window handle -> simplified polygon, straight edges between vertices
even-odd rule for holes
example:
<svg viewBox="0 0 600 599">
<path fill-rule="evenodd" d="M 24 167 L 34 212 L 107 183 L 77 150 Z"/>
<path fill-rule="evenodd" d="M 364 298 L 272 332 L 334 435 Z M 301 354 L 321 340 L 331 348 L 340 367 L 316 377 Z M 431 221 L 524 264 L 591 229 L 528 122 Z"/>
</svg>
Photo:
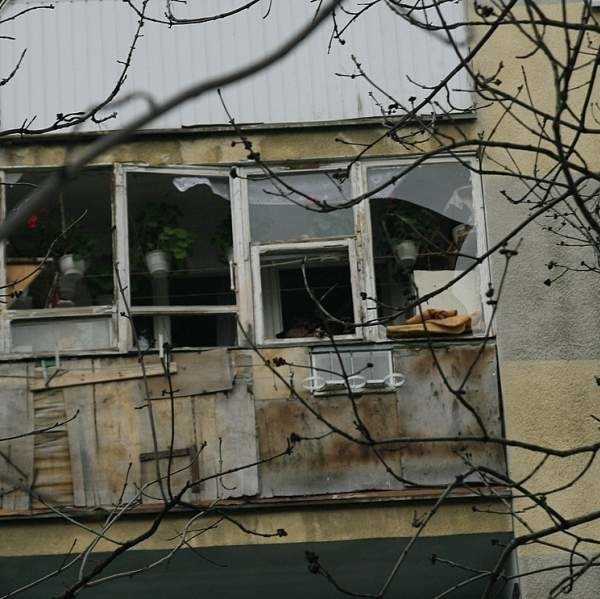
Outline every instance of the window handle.
<svg viewBox="0 0 600 599">
<path fill-rule="evenodd" d="M 229 265 L 230 290 L 232 291 L 236 291 L 235 267 L 235 264 L 234 260 L 230 257 L 228 261 Z"/>
</svg>

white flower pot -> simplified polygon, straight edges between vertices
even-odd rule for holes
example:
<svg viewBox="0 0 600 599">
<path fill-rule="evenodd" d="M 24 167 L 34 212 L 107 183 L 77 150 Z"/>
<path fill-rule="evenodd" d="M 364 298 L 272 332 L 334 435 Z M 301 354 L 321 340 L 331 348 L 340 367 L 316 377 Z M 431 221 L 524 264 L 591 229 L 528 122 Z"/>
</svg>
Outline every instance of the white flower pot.
<svg viewBox="0 0 600 599">
<path fill-rule="evenodd" d="M 84 275 L 86 268 L 86 263 L 84 259 L 76 260 L 73 254 L 65 254 L 59 260 L 59 268 L 64 277 L 73 278 L 80 278 Z"/>
<path fill-rule="evenodd" d="M 397 260 L 402 267 L 407 271 L 412 271 L 416 263 L 418 255 L 418 249 L 414 240 L 404 240 L 395 245 L 394 252 Z"/>
<path fill-rule="evenodd" d="M 167 252 L 160 250 L 155 250 L 148 252 L 145 256 L 145 260 L 149 273 L 154 277 L 166 277 L 170 270 L 170 257 Z"/>
</svg>

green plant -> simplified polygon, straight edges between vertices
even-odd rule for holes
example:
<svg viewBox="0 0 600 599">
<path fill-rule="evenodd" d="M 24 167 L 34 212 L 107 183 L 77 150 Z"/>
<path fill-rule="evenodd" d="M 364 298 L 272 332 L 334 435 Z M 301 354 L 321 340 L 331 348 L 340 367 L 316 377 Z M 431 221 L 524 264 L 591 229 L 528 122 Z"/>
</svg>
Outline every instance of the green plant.
<svg viewBox="0 0 600 599">
<path fill-rule="evenodd" d="M 187 230 L 179 226 L 179 221 L 183 214 L 177 206 L 163 202 L 152 202 L 145 206 L 142 214 L 137 217 L 135 228 L 137 235 L 137 242 L 142 254 L 155 250 L 161 250 L 171 254 L 176 263 L 181 264 L 190 254 L 195 242 L 195 236 Z"/>
<path fill-rule="evenodd" d="M 96 247 L 96 240 L 92 237 L 90 233 L 83 231 L 80 226 L 76 225 L 66 231 L 61 239 L 57 243 L 58 252 L 62 255 L 69 254 L 73 254 L 75 260 L 85 259 L 90 257 L 93 254 Z"/>
<path fill-rule="evenodd" d="M 112 294 L 113 292 L 113 271 L 114 267 L 112 257 L 110 254 L 99 255 L 94 257 L 87 272 L 86 278 L 88 287 L 93 297 Z"/>
<path fill-rule="evenodd" d="M 215 228 L 213 235 L 210 238 L 210 243 L 216 250 L 218 258 L 222 263 L 227 264 L 229 259 L 229 254 L 233 245 L 232 225 L 230 217 L 223 219 Z"/>
<path fill-rule="evenodd" d="M 432 238 L 436 237 L 439 233 L 440 229 L 439 216 L 428 209 L 406 202 L 402 202 L 401 205 L 395 205 L 389 208 L 383 215 L 382 224 L 388 243 L 395 244 L 405 240 L 413 240 L 420 247 L 426 247 Z"/>
</svg>

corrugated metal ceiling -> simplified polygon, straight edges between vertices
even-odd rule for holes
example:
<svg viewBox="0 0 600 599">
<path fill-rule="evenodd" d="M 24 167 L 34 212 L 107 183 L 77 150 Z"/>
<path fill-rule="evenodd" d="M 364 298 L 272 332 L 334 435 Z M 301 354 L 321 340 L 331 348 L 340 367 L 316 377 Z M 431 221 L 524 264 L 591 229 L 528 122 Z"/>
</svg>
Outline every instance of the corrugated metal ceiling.
<svg viewBox="0 0 600 599">
<path fill-rule="evenodd" d="M 366 11 L 344 34 L 345 45 L 334 43 L 328 54 L 332 25 L 326 24 L 298 50 L 272 68 L 223 90 L 227 105 L 239 123 L 317 122 L 378 116 L 380 111 L 370 95 L 371 90 L 386 107 L 391 102 L 364 80 L 335 76 L 355 72 L 350 57 L 354 53 L 374 81 L 404 103 L 410 96 L 423 97 L 424 92 L 409 81 L 408 76 L 425 85 L 435 83 L 457 63 L 453 51 L 436 36 L 410 26 L 381 3 Z M 127 55 L 138 19 L 123 0 L 57 0 L 54 10 L 36 10 L 0 26 L 0 36 L 14 36 L 15 40 L 0 40 L 0 78 L 6 76 L 14 67 L 23 49 L 27 49 L 23 64 L 11 83 L 0 88 L 0 126 L 4 129 L 18 126 L 35 116 L 33 126 L 40 128 L 52 123 L 58 114 L 83 110 L 104 98 L 117 81 L 121 67 L 118 61 Z M 141 90 L 159 101 L 203 78 L 246 64 L 283 41 L 315 12 L 315 3 L 304 0 L 275 0 L 266 18 L 269 0 L 226 20 L 206 24 L 170 27 L 148 22 L 120 96 Z M 226 123 L 227 117 L 216 94 L 187 103 L 154 122 L 151 128 L 178 128 L 182 126 Z M 178 17 L 198 16 L 200 10 L 218 12 L 239 4 L 240 0 L 205 0 L 174 4 Z M 87 124 L 84 129 L 112 129 L 145 108 L 140 98 L 119 108 L 119 117 L 101 125 Z M 41 3 L 28 0 L 14 0 L 1 9 L 3 17 Z M 468 105 L 469 95 L 455 90 L 451 103 L 460 106 Z M 160 17 L 164 11 L 164 0 L 150 3 L 150 15 Z M 457 76 L 451 86 L 457 89 L 466 89 L 466 75 Z M 450 3 L 446 10 L 456 19 L 462 12 L 462 6 Z M 437 101 L 448 107 L 445 93 Z M 360 3 L 354 0 L 347 7 L 358 7 Z"/>
</svg>

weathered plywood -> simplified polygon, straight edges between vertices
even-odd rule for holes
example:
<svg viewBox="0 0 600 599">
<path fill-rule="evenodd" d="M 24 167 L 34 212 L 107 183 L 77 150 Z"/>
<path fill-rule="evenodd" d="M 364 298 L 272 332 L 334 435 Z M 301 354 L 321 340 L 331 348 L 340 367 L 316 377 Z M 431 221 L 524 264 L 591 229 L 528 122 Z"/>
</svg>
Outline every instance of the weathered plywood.
<svg viewBox="0 0 600 599">
<path fill-rule="evenodd" d="M 33 488 L 38 497 L 33 500 L 33 508 L 46 508 L 45 504 L 60 505 L 71 505 L 73 501 L 73 490 L 67 425 L 53 426 L 60 422 L 64 423 L 67 418 L 62 390 L 58 389 L 33 394 L 34 422 L 36 430 L 52 427 L 49 431 L 36 434 L 34 438 L 34 479 Z M 73 412 L 69 411 L 69 417 Z"/>
<path fill-rule="evenodd" d="M 480 436 L 482 432 L 472 414 L 464 408 L 444 384 L 430 351 L 426 348 L 416 349 L 403 348 L 394 353 L 395 371 L 405 374 L 406 382 L 398 391 L 398 407 L 402 437 L 449 437 Z M 502 471 L 505 467 L 502 447 L 489 444 L 447 443 L 441 444 L 407 444 L 402 451 L 402 465 L 406 477 L 419 485 L 445 484 L 468 468 L 459 455 L 468 452 L 475 463 L 488 466 Z M 464 398 L 478 413 L 490 435 L 501 436 L 501 422 L 497 384 L 495 348 L 491 346 L 485 349 L 470 375 L 466 385 Z M 464 344 L 436 348 L 436 356 L 450 384 L 455 388 L 459 386 L 480 349 L 479 345 Z"/>
<path fill-rule="evenodd" d="M 137 420 L 140 433 L 140 455 L 146 454 L 159 455 L 158 463 L 161 475 L 166 476 L 168 472 L 168 455 L 171 450 L 193 450 L 189 453 L 195 453 L 196 441 L 193 412 L 190 397 L 176 399 L 157 402 L 150 402 L 155 425 L 157 443 L 155 447 L 150 426 L 149 412 L 147 408 L 137 410 Z M 191 455 L 173 457 L 172 462 L 171 491 L 176 494 L 186 482 L 194 480 Z M 141 463 L 142 484 L 146 484 L 157 479 L 156 457 L 152 459 L 143 459 Z M 153 503 L 160 499 L 160 490 L 157 484 L 151 484 L 145 492 L 144 502 Z M 187 501 L 193 501 L 194 493 L 191 489 L 183 495 L 183 499 Z M 164 488 L 168 487 L 165 479 Z"/>
<path fill-rule="evenodd" d="M 132 367 L 126 367 L 118 369 L 102 369 L 85 371 L 81 370 L 73 371 L 66 369 L 58 372 L 46 384 L 43 380 L 32 383 L 31 388 L 32 391 L 42 391 L 48 389 L 87 385 L 106 382 L 133 379 L 143 378 L 144 372 L 140 365 Z M 159 364 L 150 364 L 145 366 L 145 377 L 155 377 L 164 375 L 164 368 Z M 177 373 L 177 365 L 173 362 L 170 366 L 171 373 Z"/>
<path fill-rule="evenodd" d="M 141 380 L 123 380 L 118 382 L 111 382 L 73 388 L 64 390 L 65 402 L 68 411 L 80 410 L 78 417 L 69 424 L 69 450 L 72 463 L 74 504 L 90 507 L 115 505 L 121 497 L 126 501 L 136 495 L 135 485 L 140 479 L 139 450 L 140 446 L 135 404 L 143 394 Z"/>
<path fill-rule="evenodd" d="M 96 435 L 96 415 L 93 386 L 89 385 L 64 389 L 63 393 L 66 410 L 73 413 L 78 412 L 77 417 L 68 423 L 69 450 L 71 463 L 74 506 L 93 506 L 100 505 L 102 495 L 100 487 L 101 483 L 97 473 L 98 463 Z"/>
<path fill-rule="evenodd" d="M 29 509 L 31 502 L 27 489 L 31 486 L 33 478 L 34 436 L 28 436 L 8 441 L 0 441 L 0 505 L 4 511 L 16 511 Z M 0 366 L 0 439 L 31 431 L 34 427 L 31 398 L 27 390 L 27 364 L 6 364 Z"/>
<path fill-rule="evenodd" d="M 225 348 L 218 348 L 205 351 L 176 354 L 177 362 L 177 373 L 171 378 L 175 397 L 195 396 L 231 390 L 233 383 L 233 374 L 231 364 L 230 352 Z M 149 380 L 150 396 L 157 399 L 168 399 L 168 385 L 165 378 Z"/>
<path fill-rule="evenodd" d="M 256 400 L 287 399 L 291 397 L 289 385 L 294 387 L 298 392 L 305 393 L 301 382 L 310 375 L 310 356 L 308 348 L 304 347 L 273 348 L 261 350 L 262 356 L 273 365 L 278 357 L 285 359 L 286 364 L 282 366 L 274 366 L 275 373 L 270 366 L 265 366 L 262 360 L 254 353 L 248 352 L 245 357 L 252 365 L 253 392 Z M 236 361 L 242 362 L 241 355 Z"/>
<path fill-rule="evenodd" d="M 100 481 L 100 501 L 102 505 L 114 505 L 122 495 L 124 501 L 130 500 L 137 492 L 135 486 L 141 479 L 139 456 L 142 446 L 141 436 L 145 432 L 140 430 L 138 419 L 138 410 L 135 409 L 144 393 L 142 380 L 131 380 L 98 384 L 94 386 L 94 394 L 96 421 L 96 465 Z"/>
<path fill-rule="evenodd" d="M 286 449 L 286 439 L 295 433 L 301 436 L 314 438 L 296 445 L 291 454 L 260 466 L 259 471 L 262 496 L 288 496 L 346 492 L 364 490 L 401 488 L 402 484 L 386 471 L 370 448 L 350 441 L 338 434 L 331 432 L 331 428 L 322 422 L 297 400 L 265 400 L 257 403 L 257 413 L 260 454 L 262 460 Z M 364 424 L 374 438 L 386 438 L 395 436 L 399 429 L 395 394 L 379 396 L 365 396 L 357 401 L 358 412 Z M 328 423 L 360 439 L 360 434 L 356 429 L 354 412 L 350 400 L 344 396 L 310 399 L 310 404 Z M 396 473 L 401 474 L 399 453 L 386 454 L 389 465 Z"/>
<path fill-rule="evenodd" d="M 237 377 L 232 392 L 221 394 L 216 398 L 215 411 L 220 472 L 225 472 L 232 469 L 240 468 L 240 470 L 219 477 L 219 496 L 226 497 L 251 496 L 258 494 L 258 478 L 256 466 L 247 466 L 256 463 L 258 454 L 256 435 L 256 422 L 254 398 L 248 389 L 249 380 L 242 377 Z"/>
<path fill-rule="evenodd" d="M 174 447 L 174 449 L 156 453 L 142 454 L 141 459 L 141 484 L 144 489 L 142 501 L 147 504 L 157 503 L 163 499 L 156 473 L 157 462 L 164 491 L 167 497 L 178 494 L 189 482 L 198 479 L 197 462 L 194 458 L 196 454 L 195 447 L 181 448 Z M 195 487 L 190 487 L 182 496 L 182 501 L 193 502 L 195 497 Z"/>
<path fill-rule="evenodd" d="M 199 495 L 199 500 L 212 500 L 218 498 L 220 485 L 216 476 L 219 471 L 219 445 L 216 418 L 216 402 L 222 399 L 222 394 L 215 394 L 192 398 L 191 402 L 195 432 L 196 446 L 200 452 L 198 458 L 200 478 L 206 480 L 200 484 Z"/>
</svg>

